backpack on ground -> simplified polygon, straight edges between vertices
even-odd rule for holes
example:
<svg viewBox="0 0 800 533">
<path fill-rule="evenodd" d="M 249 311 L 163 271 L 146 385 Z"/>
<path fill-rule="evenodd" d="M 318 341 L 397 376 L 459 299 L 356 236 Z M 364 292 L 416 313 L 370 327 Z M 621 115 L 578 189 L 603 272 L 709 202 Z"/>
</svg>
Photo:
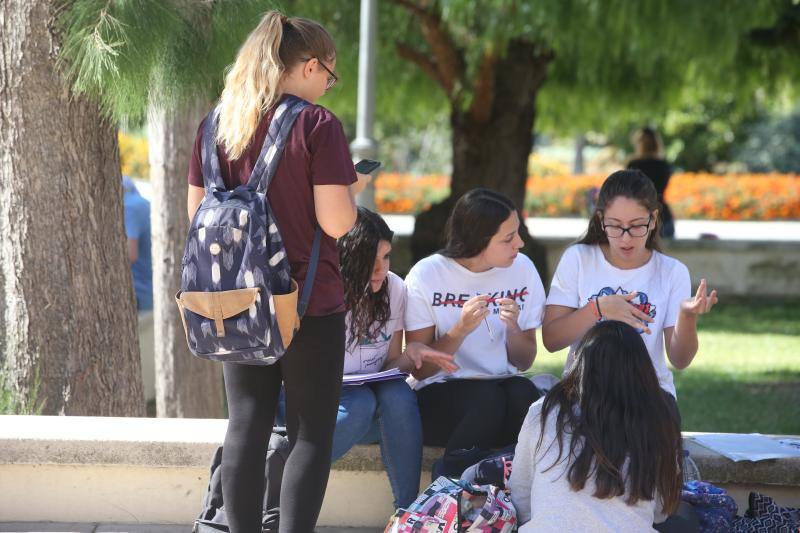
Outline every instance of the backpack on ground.
<svg viewBox="0 0 800 533">
<path fill-rule="evenodd" d="M 265 490 L 263 503 L 262 526 L 262 533 L 278 532 L 280 493 L 283 471 L 289 455 L 290 447 L 285 429 L 276 427 L 273 431 L 269 443 L 266 457 L 265 478 Z M 228 523 L 224 507 L 222 491 L 222 447 L 218 447 L 211 462 L 208 488 L 203 500 L 203 508 L 193 526 L 193 533 L 216 533 L 229 531 Z"/>
<path fill-rule="evenodd" d="M 492 485 L 502 489 L 508 489 L 507 484 L 512 472 L 512 468 L 515 451 L 515 444 L 495 452 L 473 465 L 464 470 L 460 477 L 461 481 L 478 485 Z"/>
<path fill-rule="evenodd" d="M 299 113 L 309 104 L 300 98 L 288 95 L 276 108 L 258 159 L 247 183 L 227 191 L 221 174 L 216 141 L 219 108 L 212 109 L 205 121 L 202 142 L 202 167 L 205 195 L 192 221 L 182 262 L 181 289 L 176 296 L 190 351 L 198 357 L 212 360 L 265 365 L 273 363 L 282 357 L 299 325 L 309 300 L 319 255 L 321 229 L 316 229 L 306 281 L 299 302 L 297 284 L 290 276 L 290 267 L 280 233 L 266 194 L 283 152 L 292 127 Z"/>
<path fill-rule="evenodd" d="M 384 533 L 510 533 L 516 529 L 517 521 L 516 511 L 507 493 L 498 487 L 489 485 L 480 486 L 440 476 L 407 508 L 397 510 L 385 528 Z"/>
</svg>

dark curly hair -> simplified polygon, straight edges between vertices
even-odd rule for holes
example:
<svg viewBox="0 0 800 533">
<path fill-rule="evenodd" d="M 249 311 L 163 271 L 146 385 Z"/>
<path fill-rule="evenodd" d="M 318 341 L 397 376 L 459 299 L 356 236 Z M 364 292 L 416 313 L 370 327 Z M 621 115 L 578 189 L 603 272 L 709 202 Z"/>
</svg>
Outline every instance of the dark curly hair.
<svg viewBox="0 0 800 533">
<path fill-rule="evenodd" d="M 345 290 L 345 306 L 351 314 L 347 342 L 348 346 L 355 345 L 359 340 L 372 337 L 384 326 L 390 317 L 390 306 L 388 290 L 388 276 L 378 292 L 372 292 L 370 284 L 379 242 L 383 240 L 391 242 L 394 234 L 380 215 L 362 207 L 357 208 L 357 219 L 352 229 L 337 241 L 340 254 L 340 264 Z"/>
</svg>

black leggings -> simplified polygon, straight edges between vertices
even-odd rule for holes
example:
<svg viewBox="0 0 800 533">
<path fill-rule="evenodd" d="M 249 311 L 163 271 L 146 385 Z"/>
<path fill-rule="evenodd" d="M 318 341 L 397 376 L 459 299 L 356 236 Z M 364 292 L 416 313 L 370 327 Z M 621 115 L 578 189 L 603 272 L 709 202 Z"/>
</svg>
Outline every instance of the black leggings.
<svg viewBox="0 0 800 533">
<path fill-rule="evenodd" d="M 283 358 L 272 366 L 258 366 L 229 363 L 223 365 L 229 416 L 229 422 L 224 442 L 222 466 L 223 496 L 231 533 L 261 533 L 264 481 L 265 458 L 275 415 L 279 391 L 283 381 L 286 391 L 287 428 L 291 451 L 284 470 L 280 498 L 280 532 L 310 533 L 314 530 L 326 489 L 330 469 L 332 444 L 342 379 L 345 337 L 344 312 L 321 317 L 304 317 L 300 328 Z"/>
<path fill-rule="evenodd" d="M 423 427 L 423 440 L 425 445 L 445 447 L 445 458 L 452 452 L 475 447 L 485 449 L 507 446 L 516 442 L 523 422 L 530 406 L 541 395 L 529 378 L 516 376 L 508 378 L 485 380 L 459 379 L 428 385 L 417 392 Z"/>
</svg>

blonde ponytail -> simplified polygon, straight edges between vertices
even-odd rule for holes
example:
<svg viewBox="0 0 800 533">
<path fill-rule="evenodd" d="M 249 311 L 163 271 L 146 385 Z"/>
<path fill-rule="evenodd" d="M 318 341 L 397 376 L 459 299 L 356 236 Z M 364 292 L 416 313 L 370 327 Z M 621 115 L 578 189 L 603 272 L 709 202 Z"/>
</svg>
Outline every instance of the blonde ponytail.
<svg viewBox="0 0 800 533">
<path fill-rule="evenodd" d="M 300 18 L 288 18 L 276 10 L 266 13 L 242 46 L 233 65 L 225 77 L 225 86 L 220 98 L 219 123 L 216 136 L 217 143 L 223 146 L 229 159 L 235 160 L 241 157 L 249 145 L 262 117 L 281 97 L 280 83 L 285 72 L 305 56 L 332 60 L 335 56 L 335 46 L 328 32 L 317 22 Z"/>
<path fill-rule="evenodd" d="M 262 114 L 272 106 L 280 97 L 279 86 L 285 67 L 280 58 L 279 50 L 283 34 L 283 21 L 285 17 L 276 11 L 270 11 L 262 19 L 258 26 L 249 36 L 241 48 L 234 64 L 226 76 L 224 89 L 220 98 L 220 115 L 217 133 L 217 142 L 224 147 L 229 158 L 235 160 L 243 154 L 257 128 Z"/>
</svg>

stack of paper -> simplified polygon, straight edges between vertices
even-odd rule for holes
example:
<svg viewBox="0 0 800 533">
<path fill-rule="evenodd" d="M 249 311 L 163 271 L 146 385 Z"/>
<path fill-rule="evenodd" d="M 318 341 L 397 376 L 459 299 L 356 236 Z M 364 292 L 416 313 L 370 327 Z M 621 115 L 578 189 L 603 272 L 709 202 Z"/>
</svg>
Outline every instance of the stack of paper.
<svg viewBox="0 0 800 533">
<path fill-rule="evenodd" d="M 408 377 L 408 373 L 402 372 L 396 368 L 376 373 L 356 374 L 343 375 L 343 385 L 361 385 L 368 383 L 384 381 L 396 379 L 404 379 Z"/>
</svg>

